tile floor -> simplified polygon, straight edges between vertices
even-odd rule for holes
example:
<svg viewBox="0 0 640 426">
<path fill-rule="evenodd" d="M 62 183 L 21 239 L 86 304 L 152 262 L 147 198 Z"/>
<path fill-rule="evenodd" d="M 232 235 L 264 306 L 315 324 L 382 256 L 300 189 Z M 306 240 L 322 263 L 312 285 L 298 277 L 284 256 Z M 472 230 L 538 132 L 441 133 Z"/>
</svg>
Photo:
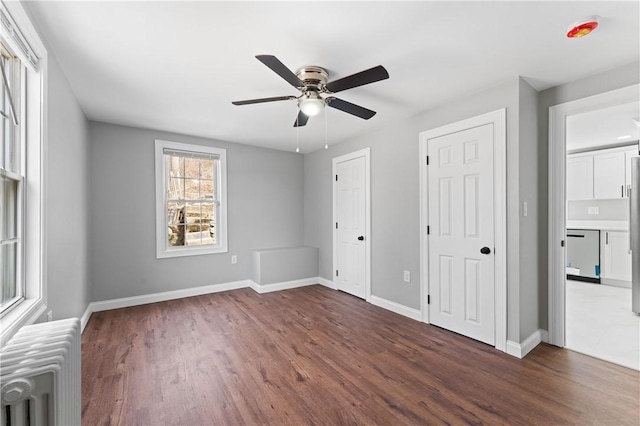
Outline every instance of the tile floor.
<svg viewBox="0 0 640 426">
<path fill-rule="evenodd" d="M 566 291 L 566 348 L 640 371 L 640 316 L 632 313 L 631 308 L 631 289 L 618 287 L 567 280 Z"/>
</svg>

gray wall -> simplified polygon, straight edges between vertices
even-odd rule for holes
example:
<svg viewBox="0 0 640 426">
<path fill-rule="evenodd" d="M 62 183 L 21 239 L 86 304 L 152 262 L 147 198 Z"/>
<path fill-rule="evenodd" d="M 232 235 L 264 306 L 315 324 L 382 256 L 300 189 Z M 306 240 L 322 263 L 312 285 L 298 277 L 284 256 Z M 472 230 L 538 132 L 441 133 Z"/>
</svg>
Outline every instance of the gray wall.
<svg viewBox="0 0 640 426">
<path fill-rule="evenodd" d="M 537 188 L 535 183 L 520 184 L 520 164 L 528 162 L 523 176 L 528 179 L 537 175 L 536 157 L 530 158 L 530 153 L 536 151 L 535 116 L 537 97 L 534 91 L 517 77 L 504 83 L 409 118 L 387 127 L 374 129 L 368 134 L 305 156 L 305 245 L 318 247 L 320 251 L 319 274 L 324 278 L 332 280 L 332 181 L 331 176 L 332 158 L 366 147 L 371 147 L 372 233 L 371 237 L 372 257 L 372 294 L 379 297 L 416 309 L 420 307 L 419 186 L 418 136 L 420 132 L 503 108 L 507 109 L 507 234 L 509 247 L 508 260 L 508 339 L 520 342 L 520 287 L 527 286 L 524 296 L 537 293 L 539 284 L 535 277 L 528 277 L 522 282 L 520 271 L 520 250 L 527 255 L 538 252 L 537 239 L 525 242 L 520 239 L 519 194 L 522 190 L 534 204 L 530 210 L 535 210 Z M 519 156 L 519 125 L 520 107 L 527 114 L 524 138 L 535 147 L 526 147 Z M 537 315 L 527 314 L 524 323 L 527 330 L 532 323 L 537 326 Z M 404 283 L 401 273 L 404 269 L 412 271 L 412 283 Z M 529 218 L 535 222 L 538 216 L 533 212 Z M 534 300 L 533 312 L 538 309 Z M 532 127 L 533 135 L 528 134 Z"/>
<path fill-rule="evenodd" d="M 520 202 L 519 235 L 519 266 L 520 270 L 519 301 L 519 319 L 520 341 L 524 340 L 539 328 L 539 288 L 546 280 L 546 275 L 542 275 L 540 271 L 546 268 L 547 260 L 539 257 L 540 216 L 545 216 L 544 212 L 539 211 L 539 164 L 535 161 L 538 157 L 539 146 L 538 141 L 538 92 L 520 77 L 519 82 L 519 124 L 518 128 L 519 136 L 519 187 L 518 194 Z M 527 216 L 524 217 L 523 202 L 527 202 Z"/>
<path fill-rule="evenodd" d="M 63 73 L 54 57 L 49 55 L 49 90 L 48 95 L 49 109 L 46 178 L 46 202 L 48 310 L 52 310 L 54 319 L 82 316 L 91 299 L 91 284 L 89 270 L 89 162 L 88 123 Z"/>
<path fill-rule="evenodd" d="M 39 33 L 48 50 L 48 82 L 47 91 L 48 113 L 47 155 L 44 160 L 46 241 L 46 258 L 47 310 L 38 321 L 46 321 L 46 313 L 51 309 L 54 319 L 82 316 L 92 298 L 89 265 L 89 181 L 88 162 L 89 154 L 88 131 L 88 122 L 56 58 L 55 53 L 47 44 L 32 14 L 28 3 L 22 3 L 26 12 Z"/>
<path fill-rule="evenodd" d="M 539 254 L 542 259 L 548 259 L 548 139 L 549 131 L 548 126 L 549 108 L 555 105 L 629 86 L 640 83 L 640 63 L 636 62 L 579 80 L 545 90 L 539 93 L 539 118 L 538 122 L 539 146 L 538 158 L 539 166 L 539 197 L 541 217 L 539 221 L 541 232 L 539 236 Z M 541 301 L 539 315 L 541 329 L 548 329 L 548 303 L 544 302 L 548 300 L 547 268 L 548 262 L 543 261 L 544 269 L 541 269 L 540 274 L 543 283 L 540 287 L 539 297 Z"/>
<path fill-rule="evenodd" d="M 298 246 L 303 244 L 303 160 L 302 155 L 188 136 L 101 123 L 91 122 L 89 127 L 91 150 L 90 163 L 91 185 L 91 264 L 94 301 L 98 301 L 251 279 L 251 249 Z M 227 149 L 228 225 L 228 253 L 161 259 L 155 258 L 155 202 L 154 139 L 214 146 Z M 238 264 L 231 265 L 231 255 L 238 255 Z"/>
</svg>

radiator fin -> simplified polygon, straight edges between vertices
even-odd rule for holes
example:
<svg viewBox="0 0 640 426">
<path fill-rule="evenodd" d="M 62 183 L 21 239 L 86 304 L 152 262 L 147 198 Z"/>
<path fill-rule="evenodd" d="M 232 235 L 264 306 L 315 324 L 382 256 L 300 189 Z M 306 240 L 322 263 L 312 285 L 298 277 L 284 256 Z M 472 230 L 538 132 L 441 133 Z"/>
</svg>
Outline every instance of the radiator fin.
<svg viewBox="0 0 640 426">
<path fill-rule="evenodd" d="M 81 425 L 81 382 L 80 321 L 76 318 L 26 326 L 16 333 L 0 352 L 0 381 L 3 385 L 0 389 L 2 405 L 2 424 L 16 426 L 54 425 Z"/>
</svg>

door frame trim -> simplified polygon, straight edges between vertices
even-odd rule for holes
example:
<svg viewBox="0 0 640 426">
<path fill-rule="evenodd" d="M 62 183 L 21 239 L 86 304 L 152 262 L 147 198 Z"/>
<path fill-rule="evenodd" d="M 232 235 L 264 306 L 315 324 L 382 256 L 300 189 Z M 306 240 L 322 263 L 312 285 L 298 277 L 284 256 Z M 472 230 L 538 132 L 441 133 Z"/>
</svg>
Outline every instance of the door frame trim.
<svg viewBox="0 0 640 426">
<path fill-rule="evenodd" d="M 549 107 L 548 165 L 549 199 L 548 219 L 549 223 L 548 236 L 548 324 L 549 343 L 557 346 L 564 347 L 566 342 L 565 327 L 565 286 L 566 282 L 565 267 L 565 247 L 561 247 L 561 241 L 566 240 L 566 123 L 568 116 L 591 111 L 624 103 L 637 102 L 639 97 L 640 84 L 630 86 L 575 100 Z"/>
<path fill-rule="evenodd" d="M 495 348 L 501 351 L 506 352 L 507 332 L 507 268 L 506 261 L 507 245 L 506 232 L 507 228 L 506 197 L 506 108 L 495 111 L 419 133 L 420 224 L 420 287 L 421 293 L 420 302 L 423 322 L 429 323 L 429 307 L 427 303 L 428 291 L 428 242 L 427 225 L 425 215 L 428 211 L 428 173 L 426 161 L 428 140 L 449 134 L 492 123 L 494 130 L 494 205 L 495 261 L 494 265 L 495 275 Z"/>
<path fill-rule="evenodd" d="M 333 254 L 333 269 L 332 273 L 334 284 L 337 289 L 338 285 L 335 274 L 338 265 L 337 248 L 337 230 L 334 225 L 337 220 L 337 187 L 335 177 L 338 163 L 355 159 L 363 156 L 365 160 L 365 300 L 370 303 L 371 295 L 371 197 L 371 187 L 370 182 L 371 178 L 370 155 L 370 146 L 332 159 L 332 224 Z"/>
</svg>

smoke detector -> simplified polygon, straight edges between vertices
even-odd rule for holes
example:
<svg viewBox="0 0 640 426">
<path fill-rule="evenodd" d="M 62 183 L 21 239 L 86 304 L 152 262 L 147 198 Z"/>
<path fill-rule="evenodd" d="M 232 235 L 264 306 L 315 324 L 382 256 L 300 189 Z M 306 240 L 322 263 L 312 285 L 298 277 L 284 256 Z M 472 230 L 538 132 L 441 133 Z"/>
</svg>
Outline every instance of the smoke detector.
<svg viewBox="0 0 640 426">
<path fill-rule="evenodd" d="M 598 16 L 593 16 L 578 22 L 572 25 L 569 29 L 566 35 L 569 38 L 580 38 L 585 36 L 589 34 L 598 27 Z"/>
</svg>

